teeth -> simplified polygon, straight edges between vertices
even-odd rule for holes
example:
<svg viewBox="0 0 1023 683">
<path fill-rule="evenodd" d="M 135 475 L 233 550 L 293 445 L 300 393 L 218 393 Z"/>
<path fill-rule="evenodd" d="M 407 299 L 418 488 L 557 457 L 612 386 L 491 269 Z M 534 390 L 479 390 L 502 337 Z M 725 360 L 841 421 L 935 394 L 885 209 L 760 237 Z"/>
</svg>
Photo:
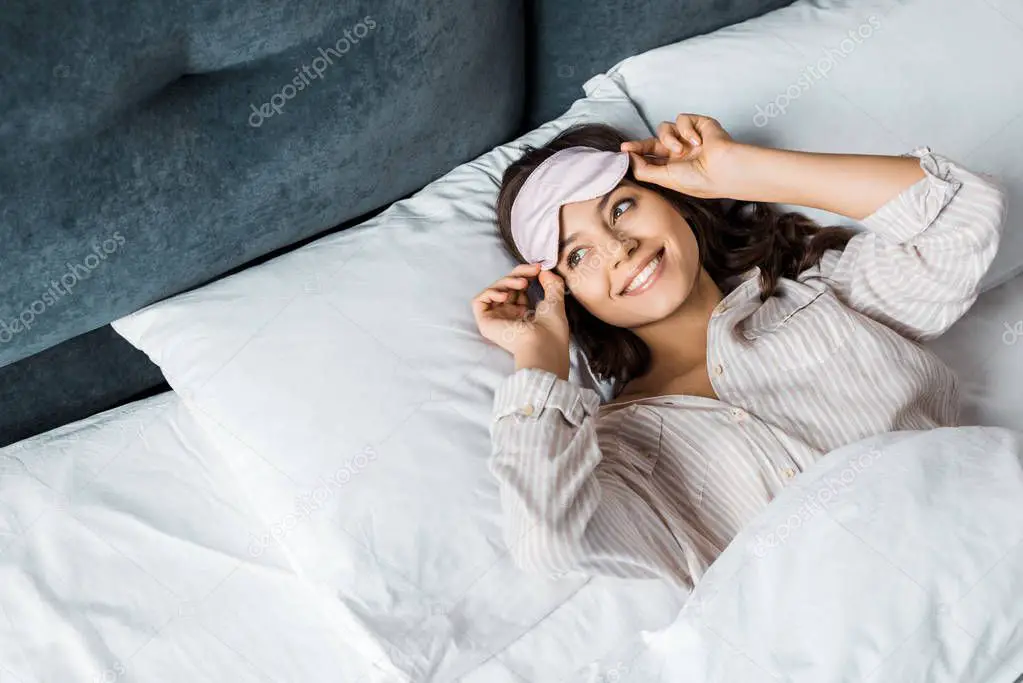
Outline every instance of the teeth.
<svg viewBox="0 0 1023 683">
<path fill-rule="evenodd" d="M 622 293 L 628 293 L 642 286 L 650 278 L 657 268 L 661 260 L 661 256 L 657 256 L 633 279 L 629 285 Z"/>
</svg>

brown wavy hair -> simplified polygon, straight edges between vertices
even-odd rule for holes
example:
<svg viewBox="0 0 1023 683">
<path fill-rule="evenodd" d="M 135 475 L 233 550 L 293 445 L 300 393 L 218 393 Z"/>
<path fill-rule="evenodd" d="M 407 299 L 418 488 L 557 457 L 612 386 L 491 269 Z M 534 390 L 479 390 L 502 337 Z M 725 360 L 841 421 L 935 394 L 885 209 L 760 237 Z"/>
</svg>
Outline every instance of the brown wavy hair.
<svg viewBox="0 0 1023 683">
<path fill-rule="evenodd" d="M 762 302 L 775 295 L 779 278 L 793 278 L 819 262 L 824 252 L 830 249 L 843 250 L 855 231 L 840 226 L 822 227 L 801 213 L 782 213 L 771 205 L 740 200 L 695 198 L 657 185 L 636 180 L 630 167 L 625 178 L 664 197 L 687 221 L 694 233 L 698 246 L 701 265 L 720 288 L 726 278 L 741 274 L 756 266 L 761 268 Z M 568 294 L 565 299 L 565 310 L 572 336 L 587 358 L 591 369 L 600 379 L 613 381 L 619 387 L 649 371 L 650 351 L 646 344 L 631 330 L 606 323 L 589 312 L 575 299 Z M 565 130 L 547 144 L 538 148 L 526 146 L 522 157 L 511 164 L 504 173 L 497 203 L 498 227 L 505 246 L 515 259 L 524 262 L 511 237 L 511 207 L 525 180 L 545 160 L 559 150 L 574 146 L 585 146 L 604 151 L 619 152 L 621 143 L 630 139 L 613 127 L 602 124 L 578 124 Z"/>
</svg>

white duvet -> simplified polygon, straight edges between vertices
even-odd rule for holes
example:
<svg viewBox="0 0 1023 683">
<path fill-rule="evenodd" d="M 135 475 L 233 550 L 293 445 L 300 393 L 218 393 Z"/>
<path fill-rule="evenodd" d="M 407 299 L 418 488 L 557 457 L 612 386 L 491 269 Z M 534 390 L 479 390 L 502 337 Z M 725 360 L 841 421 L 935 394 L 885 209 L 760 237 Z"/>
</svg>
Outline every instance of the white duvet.
<svg viewBox="0 0 1023 683">
<path fill-rule="evenodd" d="M 887 434 L 835 450 L 776 499 L 756 522 L 745 529 L 714 563 L 670 628 L 643 634 L 616 653 L 603 673 L 603 681 L 785 682 L 1012 683 L 1023 671 L 1023 434 L 1002 428 L 963 427 Z"/>
<path fill-rule="evenodd" d="M 368 661 L 373 654 L 328 611 L 331 599 L 316 592 L 294 572 L 276 543 L 253 545 L 267 534 L 268 524 L 249 504 L 234 475 L 176 396 L 170 392 L 118 408 L 0 449 L 0 683 L 231 683 L 372 681 L 383 674 Z"/>
</svg>

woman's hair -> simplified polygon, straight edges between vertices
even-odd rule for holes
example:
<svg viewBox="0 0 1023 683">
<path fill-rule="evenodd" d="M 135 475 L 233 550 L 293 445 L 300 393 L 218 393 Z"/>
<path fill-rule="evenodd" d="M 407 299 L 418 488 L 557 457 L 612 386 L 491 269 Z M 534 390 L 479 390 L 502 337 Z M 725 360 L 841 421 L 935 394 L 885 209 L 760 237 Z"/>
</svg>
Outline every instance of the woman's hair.
<svg viewBox="0 0 1023 683">
<path fill-rule="evenodd" d="M 630 168 L 626 176 L 631 181 L 662 196 L 687 220 L 695 235 L 701 264 L 717 285 L 758 265 L 761 269 L 762 301 L 774 295 L 779 277 L 795 278 L 800 272 L 817 264 L 827 249 L 843 249 L 855 232 L 843 227 L 821 227 L 799 212 L 781 213 L 769 205 L 736 200 L 699 199 L 657 185 L 636 180 Z M 649 370 L 650 350 L 632 330 L 611 325 L 593 315 L 571 296 L 566 296 L 565 309 L 572 336 L 584 353 L 593 372 L 602 380 L 613 380 L 621 386 Z M 524 261 L 513 241 L 511 231 L 511 207 L 527 177 L 545 160 L 559 150 L 575 146 L 583 146 L 605 151 L 619 152 L 621 143 L 629 139 L 612 127 L 602 124 L 580 124 L 565 130 L 545 146 L 537 148 L 527 146 L 522 157 L 510 165 L 504 173 L 497 203 L 498 226 L 504 244 L 515 259 Z"/>
</svg>

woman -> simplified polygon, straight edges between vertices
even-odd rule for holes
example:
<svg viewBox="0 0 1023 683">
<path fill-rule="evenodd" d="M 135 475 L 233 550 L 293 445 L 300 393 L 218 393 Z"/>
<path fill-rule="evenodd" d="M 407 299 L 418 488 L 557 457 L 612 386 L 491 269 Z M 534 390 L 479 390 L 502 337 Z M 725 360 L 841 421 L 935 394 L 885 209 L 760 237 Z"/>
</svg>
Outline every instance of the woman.
<svg viewBox="0 0 1023 683">
<path fill-rule="evenodd" d="M 506 171 L 498 201 L 498 224 L 505 244 L 522 264 L 474 298 L 473 310 L 482 335 L 514 355 L 516 370 L 495 393 L 491 469 L 500 482 L 507 544 L 522 569 L 554 574 L 572 571 L 628 577 L 662 578 L 690 588 L 737 533 L 798 475 L 831 450 L 882 432 L 953 426 L 958 414 L 957 381 L 952 371 L 918 342 L 939 336 L 969 309 L 978 295 L 978 284 L 996 254 L 1005 211 L 1004 195 L 996 185 L 924 147 L 902 156 L 817 154 L 759 147 L 734 141 L 712 117 L 684 114 L 658 127 L 657 137 L 633 142 L 605 125 L 570 128 L 543 148 L 530 149 Z M 597 393 L 568 382 L 570 335 L 598 377 L 615 382 L 616 396 L 603 406 Z M 819 227 L 800 214 L 780 214 L 762 201 L 816 207 L 862 221 L 867 231 Z M 543 287 L 544 300 L 531 311 L 525 289 L 535 277 Z"/>
</svg>

